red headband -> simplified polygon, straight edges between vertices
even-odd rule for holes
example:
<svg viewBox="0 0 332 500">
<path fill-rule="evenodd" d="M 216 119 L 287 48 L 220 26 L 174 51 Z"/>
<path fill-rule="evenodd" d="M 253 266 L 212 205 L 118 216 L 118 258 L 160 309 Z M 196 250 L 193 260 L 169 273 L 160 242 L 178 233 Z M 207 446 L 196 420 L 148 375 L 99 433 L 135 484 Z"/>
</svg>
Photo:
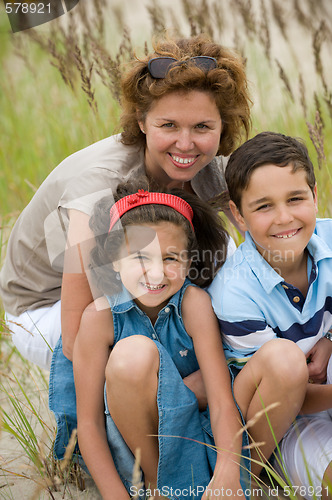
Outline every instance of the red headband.
<svg viewBox="0 0 332 500">
<path fill-rule="evenodd" d="M 193 213 L 192 207 L 184 200 L 177 196 L 169 194 L 144 191 L 143 189 L 139 189 L 137 193 L 122 198 L 113 205 L 110 210 L 110 222 L 109 233 L 115 224 L 124 214 L 132 209 L 142 205 L 157 204 L 168 206 L 174 209 L 188 220 L 193 230 L 194 228 L 192 223 Z"/>
</svg>

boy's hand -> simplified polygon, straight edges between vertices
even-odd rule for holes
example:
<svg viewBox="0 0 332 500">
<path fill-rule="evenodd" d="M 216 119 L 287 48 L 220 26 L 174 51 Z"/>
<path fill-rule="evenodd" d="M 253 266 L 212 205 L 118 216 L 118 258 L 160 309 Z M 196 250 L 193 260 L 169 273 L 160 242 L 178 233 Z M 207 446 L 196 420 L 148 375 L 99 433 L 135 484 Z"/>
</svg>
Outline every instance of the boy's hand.
<svg viewBox="0 0 332 500">
<path fill-rule="evenodd" d="M 319 384 L 326 382 L 327 372 L 327 366 L 332 353 L 332 342 L 324 337 L 318 341 L 315 345 L 307 354 L 308 364 L 309 378 L 311 382 Z"/>
</svg>

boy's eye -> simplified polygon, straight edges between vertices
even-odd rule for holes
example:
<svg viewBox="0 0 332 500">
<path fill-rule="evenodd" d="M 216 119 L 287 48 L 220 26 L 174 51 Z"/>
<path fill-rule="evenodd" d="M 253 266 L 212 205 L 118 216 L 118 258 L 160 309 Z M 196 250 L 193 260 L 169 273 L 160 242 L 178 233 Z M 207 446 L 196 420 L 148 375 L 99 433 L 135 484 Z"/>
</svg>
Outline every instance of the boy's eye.
<svg viewBox="0 0 332 500">
<path fill-rule="evenodd" d="M 168 261 L 172 262 L 177 261 L 177 258 L 173 256 L 169 256 L 167 257 L 163 260 Z"/>
<path fill-rule="evenodd" d="M 267 209 L 271 205 L 265 204 L 263 205 L 262 205 L 258 207 L 257 208 L 256 210 L 258 211 Z"/>
<path fill-rule="evenodd" d="M 289 199 L 290 202 L 294 202 L 301 201 L 304 199 L 300 197 L 293 197 Z"/>
</svg>

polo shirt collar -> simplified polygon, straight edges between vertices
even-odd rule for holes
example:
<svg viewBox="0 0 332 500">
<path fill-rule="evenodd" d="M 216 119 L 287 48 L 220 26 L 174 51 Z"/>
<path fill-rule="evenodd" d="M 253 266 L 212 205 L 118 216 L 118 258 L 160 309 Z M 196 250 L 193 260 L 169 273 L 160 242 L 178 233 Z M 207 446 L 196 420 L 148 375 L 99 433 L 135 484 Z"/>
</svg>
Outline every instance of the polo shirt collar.
<svg viewBox="0 0 332 500">
<path fill-rule="evenodd" d="M 326 258 L 332 258 L 332 250 L 324 240 L 316 234 L 314 233 L 311 238 L 309 242 L 307 248 L 315 263 Z"/>
<path fill-rule="evenodd" d="M 271 293 L 275 286 L 284 281 L 284 280 L 267 262 L 258 251 L 254 242 L 251 236 L 248 231 L 245 234 L 245 241 L 242 247 L 242 251 L 245 259 L 258 280 L 263 288 L 267 294 Z"/>
</svg>

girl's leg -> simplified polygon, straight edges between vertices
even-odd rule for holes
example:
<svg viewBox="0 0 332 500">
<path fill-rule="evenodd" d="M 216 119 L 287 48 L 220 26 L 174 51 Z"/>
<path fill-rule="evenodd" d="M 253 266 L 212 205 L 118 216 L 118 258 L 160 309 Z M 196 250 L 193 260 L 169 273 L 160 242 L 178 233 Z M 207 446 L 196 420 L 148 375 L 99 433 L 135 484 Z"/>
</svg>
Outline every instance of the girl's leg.
<svg viewBox="0 0 332 500">
<path fill-rule="evenodd" d="M 49 370 L 52 356 L 52 351 L 60 337 L 61 329 L 61 301 L 57 301 L 53 306 L 40 308 L 22 313 L 19 317 L 15 317 L 7 313 L 5 317 L 8 327 L 12 334 L 12 341 L 24 358 L 44 369 Z"/>
<path fill-rule="evenodd" d="M 133 453 L 139 448 L 141 452 L 141 458 L 140 465 L 144 473 L 146 487 L 156 488 L 157 482 L 157 475 L 159 452 L 157 435 L 159 418 L 156 397 L 157 399 L 159 362 L 159 354 L 158 349 L 152 340 L 143 336 L 136 335 L 120 340 L 112 350 L 106 369 L 106 389 L 108 406 L 112 417 L 123 438 Z"/>
<path fill-rule="evenodd" d="M 259 443 L 259 448 L 253 448 L 251 454 L 253 460 L 252 465 L 253 474 L 259 476 L 262 469 L 262 462 L 268 460 L 273 451 L 299 412 L 304 398 L 308 380 L 308 372 L 305 357 L 303 353 L 294 342 L 282 339 L 276 339 L 263 345 L 251 358 L 236 377 L 234 383 L 234 395 L 246 422 L 250 424 L 248 431 L 254 443 Z M 276 402 L 278 406 L 268 411 L 267 416 L 262 415 L 258 418 L 259 411 Z"/>
</svg>

